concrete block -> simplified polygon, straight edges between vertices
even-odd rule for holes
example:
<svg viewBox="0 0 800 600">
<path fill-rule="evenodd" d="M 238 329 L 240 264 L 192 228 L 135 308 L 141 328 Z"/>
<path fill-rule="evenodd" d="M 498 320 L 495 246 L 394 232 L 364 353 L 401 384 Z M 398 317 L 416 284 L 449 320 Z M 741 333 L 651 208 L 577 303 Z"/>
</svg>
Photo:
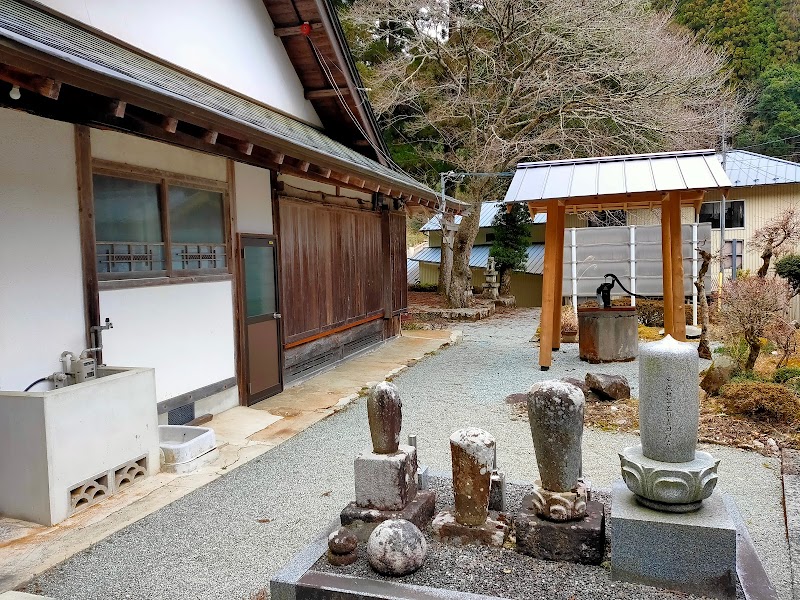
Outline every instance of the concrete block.
<svg viewBox="0 0 800 600">
<path fill-rule="evenodd" d="M 539 559 L 595 565 L 599 565 L 603 559 L 605 543 L 605 519 L 603 503 L 597 502 L 588 502 L 586 506 L 586 516 L 579 520 L 554 522 L 540 518 L 534 512 L 522 510 L 514 518 L 518 551 Z"/>
<path fill-rule="evenodd" d="M 640 505 L 623 481 L 616 481 L 612 488 L 611 531 L 612 546 L 611 561 L 612 579 L 632 582 L 717 598 L 735 598 L 736 550 L 736 527 L 727 510 L 719 492 L 711 495 L 695 513 L 668 513 L 653 510 Z"/>
<path fill-rule="evenodd" d="M 356 504 L 360 507 L 381 510 L 401 510 L 417 494 L 417 462 L 415 447 L 401 445 L 396 453 L 390 454 L 376 454 L 368 451 L 357 456 L 354 463 Z"/>
<path fill-rule="evenodd" d="M 340 516 L 341 524 L 354 532 L 361 542 L 366 542 L 375 527 L 381 522 L 391 519 L 402 519 L 410 521 L 421 530 L 425 530 L 433 517 L 435 509 L 436 496 L 434 491 L 422 490 L 417 492 L 414 498 L 399 511 L 387 510 L 380 510 L 360 507 L 354 502 L 345 507 Z"/>
</svg>

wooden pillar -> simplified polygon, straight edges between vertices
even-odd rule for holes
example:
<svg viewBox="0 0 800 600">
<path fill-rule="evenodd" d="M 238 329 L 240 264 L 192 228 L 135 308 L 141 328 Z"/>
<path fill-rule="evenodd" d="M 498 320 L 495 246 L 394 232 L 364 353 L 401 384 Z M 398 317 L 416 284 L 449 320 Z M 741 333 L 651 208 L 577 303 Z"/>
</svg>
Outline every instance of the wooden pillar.
<svg viewBox="0 0 800 600">
<path fill-rule="evenodd" d="M 560 333 L 562 305 L 563 301 L 563 269 L 564 251 L 565 221 L 565 206 L 559 205 L 557 211 L 558 216 L 557 231 L 558 240 L 557 245 L 556 267 L 554 299 L 553 322 L 553 342 L 552 349 L 556 350 L 560 349 L 561 337 Z"/>
<path fill-rule="evenodd" d="M 671 193 L 670 198 L 670 235 L 672 266 L 672 290 L 673 300 L 672 304 L 673 314 L 673 338 L 680 341 L 686 341 L 686 330 L 684 274 L 682 247 L 682 229 L 681 206 L 679 193 Z"/>
<path fill-rule="evenodd" d="M 556 269 L 556 264 L 558 249 L 558 200 L 549 200 L 547 204 L 547 220 L 545 230 L 545 249 L 542 300 L 542 307 L 540 321 L 540 335 L 539 364 L 542 371 L 548 370 L 552 363 L 553 333 L 553 315 L 555 299 Z"/>
<path fill-rule="evenodd" d="M 672 272 L 671 231 L 670 221 L 671 214 L 669 204 L 669 196 L 665 195 L 662 199 L 661 206 L 662 261 L 662 273 L 664 308 L 664 327 L 665 333 L 671 334 L 673 330 L 673 315 Z"/>
</svg>

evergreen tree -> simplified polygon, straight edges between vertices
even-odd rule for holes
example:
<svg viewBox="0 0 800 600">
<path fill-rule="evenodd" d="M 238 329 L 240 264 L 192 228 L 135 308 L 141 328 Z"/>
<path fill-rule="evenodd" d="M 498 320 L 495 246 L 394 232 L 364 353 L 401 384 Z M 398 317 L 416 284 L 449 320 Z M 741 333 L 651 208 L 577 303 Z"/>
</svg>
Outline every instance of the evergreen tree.
<svg viewBox="0 0 800 600">
<path fill-rule="evenodd" d="M 530 243 L 529 230 L 531 223 L 527 210 L 523 204 L 513 204 L 509 212 L 501 205 L 492 222 L 495 236 L 489 255 L 495 258 L 495 265 L 500 277 L 500 295 L 506 295 L 510 293 L 511 272 L 523 267 L 527 259 L 527 249 Z"/>
</svg>

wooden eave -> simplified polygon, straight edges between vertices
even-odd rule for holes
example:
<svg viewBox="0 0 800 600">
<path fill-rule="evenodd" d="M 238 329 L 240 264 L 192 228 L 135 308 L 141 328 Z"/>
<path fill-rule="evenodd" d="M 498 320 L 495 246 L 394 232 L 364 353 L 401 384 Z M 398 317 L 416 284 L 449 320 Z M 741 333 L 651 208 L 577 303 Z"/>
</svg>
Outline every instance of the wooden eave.
<svg viewBox="0 0 800 600">
<path fill-rule="evenodd" d="M 363 90 L 362 84 L 333 7 L 329 0 L 262 0 L 275 26 L 275 34 L 280 38 L 304 89 L 306 99 L 310 100 L 325 128 L 326 133 L 336 140 L 385 165 L 389 163 L 383 155 L 389 153 Z M 310 34 L 306 35 L 301 31 L 301 26 L 307 22 L 311 28 Z M 353 115 L 357 118 L 359 127 L 353 121 Z M 332 75 L 335 86 L 328 80 Z"/>
<path fill-rule="evenodd" d="M 114 78 L 44 52 L 0 38 L 0 80 L 8 85 L 21 85 L 35 93 L 25 93 L 18 101 L 10 99 L 6 85 L 0 91 L 0 106 L 24 110 L 44 117 L 128 133 L 231 159 L 269 169 L 343 187 L 384 194 L 402 204 L 423 206 L 435 210 L 439 205 L 439 197 L 431 190 L 383 177 L 375 171 L 342 158 L 304 147 L 291 141 L 197 104 L 146 87 L 124 78 Z M 449 201 L 444 211 L 454 213 L 461 207 Z"/>
<path fill-rule="evenodd" d="M 565 207 L 566 212 L 571 213 L 590 211 L 617 210 L 652 209 L 660 209 L 662 201 L 671 193 L 679 195 L 681 206 L 691 206 L 698 210 L 705 197 L 706 189 L 685 190 L 613 194 L 551 199 L 544 199 L 525 202 L 531 215 L 546 211 L 548 204 L 555 200 L 559 205 Z M 720 188 L 725 194 L 728 188 Z"/>
</svg>

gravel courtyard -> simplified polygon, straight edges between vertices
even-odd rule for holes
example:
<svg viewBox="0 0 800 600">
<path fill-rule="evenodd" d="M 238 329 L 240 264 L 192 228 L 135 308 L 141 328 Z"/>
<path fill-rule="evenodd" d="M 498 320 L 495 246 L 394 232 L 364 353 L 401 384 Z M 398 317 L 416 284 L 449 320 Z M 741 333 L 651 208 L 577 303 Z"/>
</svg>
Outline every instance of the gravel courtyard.
<svg viewBox="0 0 800 600">
<path fill-rule="evenodd" d="M 276 448 L 78 554 L 34 580 L 27 590 L 65 600 L 94 599 L 188 600 L 211 599 L 247 600 L 251 594 L 268 587 L 269 578 L 300 548 L 335 517 L 353 495 L 353 457 L 370 445 L 365 403 L 361 398 L 347 409 L 311 427 Z M 577 360 L 577 345 L 567 345 L 554 356 L 554 367 L 542 373 L 536 364 L 538 350 L 530 340 L 537 326 L 538 310 L 519 309 L 476 324 L 463 324 L 464 341 L 429 357 L 394 378 L 404 402 L 404 432 L 418 434 L 419 460 L 437 470 L 449 470 L 449 435 L 457 428 L 473 425 L 487 429 L 498 440 L 498 463 L 512 481 L 529 481 L 536 477 L 536 465 L 527 422 L 515 418 L 503 399 L 509 394 L 526 390 L 537 380 L 567 376 L 583 377 L 589 366 Z M 719 489 L 734 496 L 765 567 L 783 600 L 791 599 L 788 549 L 786 544 L 778 460 L 731 448 L 714 447 L 710 450 L 721 460 Z M 596 488 L 607 488 L 619 475 L 618 449 L 638 442 L 638 437 L 586 429 L 584 440 L 584 473 Z M 636 396 L 636 362 L 590 369 L 627 375 Z"/>
</svg>

